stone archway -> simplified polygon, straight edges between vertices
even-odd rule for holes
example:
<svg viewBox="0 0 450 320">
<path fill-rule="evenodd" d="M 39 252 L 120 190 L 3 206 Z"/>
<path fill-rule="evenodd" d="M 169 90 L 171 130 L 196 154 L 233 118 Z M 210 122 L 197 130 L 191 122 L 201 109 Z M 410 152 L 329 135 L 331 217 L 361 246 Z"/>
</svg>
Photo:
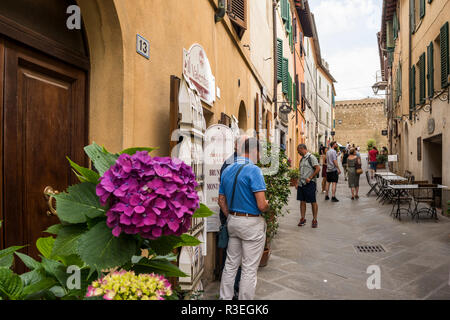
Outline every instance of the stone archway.
<svg viewBox="0 0 450 320">
<path fill-rule="evenodd" d="M 239 107 L 238 119 L 239 123 L 239 128 L 245 131 L 248 129 L 247 124 L 247 113 L 246 109 L 245 104 L 242 100 Z"/>
<path fill-rule="evenodd" d="M 124 89 L 124 59 L 122 29 L 114 0 L 76 0 L 80 7 L 85 27 L 89 50 L 90 59 L 89 92 L 89 142 L 95 141 L 112 151 L 120 151 L 124 144 L 124 106 L 125 102 Z"/>
</svg>

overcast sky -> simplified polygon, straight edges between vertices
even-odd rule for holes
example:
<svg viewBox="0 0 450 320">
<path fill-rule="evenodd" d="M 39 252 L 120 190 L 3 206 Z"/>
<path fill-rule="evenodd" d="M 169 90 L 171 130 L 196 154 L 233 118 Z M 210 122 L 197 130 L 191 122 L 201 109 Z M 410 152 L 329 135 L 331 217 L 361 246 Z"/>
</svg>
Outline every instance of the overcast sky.
<svg viewBox="0 0 450 320">
<path fill-rule="evenodd" d="M 380 67 L 376 34 L 380 29 L 382 0 L 309 0 L 311 10 L 314 14 L 320 43 L 322 58 L 329 62 L 330 72 L 337 81 L 335 85 L 337 95 L 336 100 L 342 100 L 366 98 L 374 95 L 371 87 L 376 81 L 375 76 Z"/>
</svg>

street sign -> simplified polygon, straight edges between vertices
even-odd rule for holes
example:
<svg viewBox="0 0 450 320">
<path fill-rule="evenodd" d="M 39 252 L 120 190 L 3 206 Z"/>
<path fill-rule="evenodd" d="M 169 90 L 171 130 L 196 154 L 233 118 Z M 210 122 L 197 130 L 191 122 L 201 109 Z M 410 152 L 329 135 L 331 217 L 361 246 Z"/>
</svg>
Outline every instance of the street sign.
<svg viewBox="0 0 450 320">
<path fill-rule="evenodd" d="M 335 136 L 335 131 L 331 131 L 330 135 L 331 133 L 331 136 Z"/>
<path fill-rule="evenodd" d="M 137 33 L 137 38 L 136 47 L 137 53 L 138 53 L 148 59 L 149 59 L 150 55 L 150 45 L 149 41 L 144 38 L 138 34 Z"/>
</svg>

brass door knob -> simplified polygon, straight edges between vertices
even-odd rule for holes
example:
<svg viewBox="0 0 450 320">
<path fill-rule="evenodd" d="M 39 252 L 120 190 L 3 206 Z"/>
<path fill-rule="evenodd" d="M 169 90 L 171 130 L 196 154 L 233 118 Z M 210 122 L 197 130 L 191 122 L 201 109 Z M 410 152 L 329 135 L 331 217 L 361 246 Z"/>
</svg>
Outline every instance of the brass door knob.
<svg viewBox="0 0 450 320">
<path fill-rule="evenodd" d="M 54 195 L 56 195 L 60 193 L 59 191 L 53 189 L 52 187 L 48 186 L 44 189 L 44 195 L 48 205 L 47 216 L 51 217 L 52 216 L 57 216 L 57 212 L 53 205 Z"/>
</svg>

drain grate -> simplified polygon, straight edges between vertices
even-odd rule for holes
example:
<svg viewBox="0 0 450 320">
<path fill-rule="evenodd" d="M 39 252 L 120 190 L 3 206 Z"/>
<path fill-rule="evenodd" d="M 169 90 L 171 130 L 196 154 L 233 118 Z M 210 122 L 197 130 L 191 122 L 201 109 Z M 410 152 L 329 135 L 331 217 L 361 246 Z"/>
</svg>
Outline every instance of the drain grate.
<svg viewBox="0 0 450 320">
<path fill-rule="evenodd" d="M 386 252 L 386 251 L 382 245 L 355 245 L 354 247 L 357 253 L 375 253 Z"/>
</svg>

